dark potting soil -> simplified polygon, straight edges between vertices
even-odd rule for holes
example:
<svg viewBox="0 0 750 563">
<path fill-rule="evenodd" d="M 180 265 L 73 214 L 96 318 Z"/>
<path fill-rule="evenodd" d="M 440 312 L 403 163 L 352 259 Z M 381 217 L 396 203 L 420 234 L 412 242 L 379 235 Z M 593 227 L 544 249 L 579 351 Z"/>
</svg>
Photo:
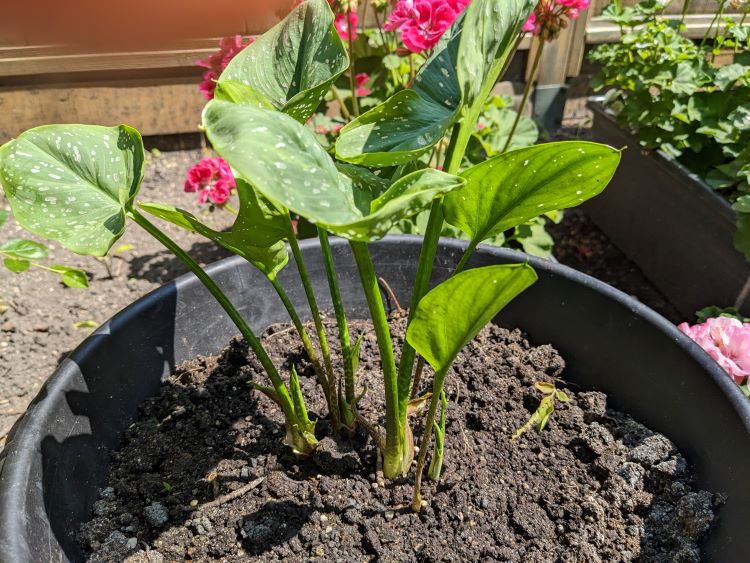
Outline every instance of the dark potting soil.
<svg viewBox="0 0 750 563">
<path fill-rule="evenodd" d="M 242 341 L 235 340 L 217 356 L 197 358 L 181 365 L 164 385 L 161 395 L 144 403 L 139 419 L 127 429 L 122 448 L 112 454 L 112 468 L 91 521 L 82 526 L 79 536 L 92 561 L 256 561 L 603 561 L 684 562 L 700 560 L 699 543 L 711 528 L 721 497 L 693 487 L 688 464 L 668 439 L 607 406 L 605 394 L 581 391 L 559 383 L 572 400 L 559 406 L 541 434 L 533 430 L 512 442 L 513 432 L 527 421 L 542 397 L 533 384 L 563 376 L 564 361 L 550 345 L 530 346 L 520 331 L 489 326 L 459 356 L 446 382 L 449 404 L 444 471 L 439 484 L 426 481 L 423 492 L 427 504 L 418 515 L 410 510 L 413 475 L 387 484 L 376 474 L 376 451 L 362 429 L 351 439 L 331 437 L 324 419 L 318 422 L 319 449 L 309 460 L 296 459 L 282 443 L 284 431 L 279 409 L 248 382 L 265 382 L 259 365 Z M 297 366 L 313 418 L 324 412 L 324 402 L 296 335 L 286 326 L 273 326 L 264 334 L 265 346 L 287 374 L 293 363 Z M 372 421 L 381 396 L 378 353 L 373 331 L 365 332 L 358 383 L 369 388 L 359 410 Z M 402 341 L 404 319 L 393 319 L 394 342 Z M 421 436 L 421 416 L 413 422 L 416 437 Z M 367 330 L 366 323 L 353 323 L 353 330 Z M 226 499 L 232 491 L 242 491 L 236 498 Z"/>
</svg>

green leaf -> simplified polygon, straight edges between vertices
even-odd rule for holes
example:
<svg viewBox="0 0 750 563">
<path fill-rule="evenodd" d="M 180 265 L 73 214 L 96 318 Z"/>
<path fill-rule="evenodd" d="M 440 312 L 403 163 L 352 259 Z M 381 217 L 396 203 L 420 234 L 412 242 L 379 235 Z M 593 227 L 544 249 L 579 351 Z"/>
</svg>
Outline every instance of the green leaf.
<svg viewBox="0 0 750 563">
<path fill-rule="evenodd" d="M 526 264 L 514 264 L 483 267 L 464 271 L 450 278 L 427 293 L 420 302 L 407 331 L 406 338 L 419 354 L 432 366 L 436 373 L 445 373 L 461 349 L 508 303 L 537 280 L 537 276 L 533 268 Z"/>
<path fill-rule="evenodd" d="M 28 270 L 31 265 L 29 261 L 24 259 L 7 258 L 2 261 L 5 267 L 12 272 L 16 273 L 20 273 Z"/>
<path fill-rule="evenodd" d="M 334 16 L 327 0 L 307 0 L 294 9 L 287 17 L 235 56 L 221 75 L 218 82 L 219 86 L 228 81 L 235 81 L 250 86 L 264 96 L 277 108 L 303 123 L 314 113 L 323 97 L 337 78 L 349 67 L 349 56 L 334 26 Z"/>
<path fill-rule="evenodd" d="M 309 432 L 313 431 L 315 424 L 310 422 L 302 391 L 300 386 L 299 379 L 295 366 L 293 364 L 292 367 L 290 377 L 290 394 L 293 402 L 295 413 L 299 421 L 303 426 L 302 431 Z"/>
<path fill-rule="evenodd" d="M 88 288 L 89 284 L 87 275 L 83 270 L 63 265 L 51 265 L 53 266 L 45 267 L 60 276 L 61 280 L 67 287 L 79 289 L 83 289 Z"/>
<path fill-rule="evenodd" d="M 141 138 L 137 131 L 125 125 L 110 128 L 84 125 L 51 125 L 30 129 L 0 148 L 0 179 L 17 221 L 27 230 L 49 239 L 56 240 L 75 253 L 102 257 L 124 232 L 127 211 L 131 206 L 142 180 L 145 155 Z"/>
<path fill-rule="evenodd" d="M 443 37 L 433 53 L 417 74 L 412 88 L 398 93 L 379 106 L 367 112 L 343 128 L 336 144 L 336 156 L 342 160 L 374 167 L 382 167 L 411 161 L 428 151 L 447 134 L 452 125 L 460 118 L 462 108 L 477 103 L 484 103 L 496 77 L 513 48 L 522 26 L 535 4 L 534 0 L 474 0 Z"/>
<path fill-rule="evenodd" d="M 82 321 L 74 322 L 73 327 L 77 329 L 95 329 L 100 325 L 96 321 L 90 320 L 86 320 Z"/>
<path fill-rule="evenodd" d="M 443 138 L 455 120 L 456 112 L 423 97 L 412 89 L 399 92 L 382 104 L 362 115 L 344 127 L 336 143 L 336 156 L 340 159 L 348 162 L 376 167 L 382 167 L 404 163 L 414 160 L 432 148 L 439 140 Z"/>
<path fill-rule="evenodd" d="M 383 237 L 394 223 L 412 215 L 429 206 L 433 199 L 463 186 L 462 178 L 427 168 L 404 176 L 377 197 L 367 182 L 352 179 L 339 171 L 331 158 L 317 142 L 313 132 L 284 114 L 212 100 L 205 108 L 203 119 L 208 136 L 214 148 L 235 170 L 276 207 L 293 211 L 311 222 L 350 240 L 367 242 Z"/>
<path fill-rule="evenodd" d="M 226 80 L 217 84 L 214 93 L 214 99 L 226 101 L 234 103 L 250 105 L 263 109 L 275 109 L 273 105 L 267 98 L 249 86 L 238 81 L 230 80 Z"/>
<path fill-rule="evenodd" d="M 477 102 L 484 103 L 483 94 L 487 89 L 486 81 L 489 77 L 496 76 L 513 50 L 518 39 L 521 29 L 537 2 L 533 0 L 474 0 L 466 9 L 464 13 L 460 45 L 457 60 L 457 79 L 463 95 L 463 104 L 469 106 Z"/>
<path fill-rule="evenodd" d="M 488 160 L 469 169 L 462 174 L 468 185 L 458 193 L 446 196 L 444 206 L 446 221 L 469 235 L 475 244 L 547 212 L 572 207 L 600 193 L 611 179 L 620 160 L 620 152 L 607 146 L 588 142 L 569 141 L 540 145 L 511 151 Z"/>
<path fill-rule="evenodd" d="M 750 261 L 750 196 L 740 196 L 733 206 L 733 210 L 737 211 L 736 222 L 737 229 L 734 236 L 734 247 L 745 256 L 746 260 Z"/>
<path fill-rule="evenodd" d="M 10 212 L 6 210 L 0 209 L 0 229 L 6 222 L 10 215 Z"/>
<path fill-rule="evenodd" d="M 555 393 L 556 389 L 554 383 L 544 382 L 536 382 L 534 386 L 539 391 L 546 395 L 551 395 Z"/>
<path fill-rule="evenodd" d="M 11 239 L 0 245 L 0 252 L 6 256 L 14 259 L 31 260 L 44 259 L 48 254 L 48 249 L 42 244 L 34 241 L 23 239 Z"/>
<path fill-rule="evenodd" d="M 270 245 L 252 244 L 252 231 L 241 227 L 237 230 L 233 229 L 229 232 L 217 232 L 201 222 L 189 212 L 166 204 L 139 202 L 139 207 L 150 214 L 189 231 L 196 232 L 228 249 L 232 252 L 246 259 L 270 278 L 274 278 L 277 273 L 288 263 L 288 255 L 285 243 L 278 241 Z M 242 206 L 239 213 L 242 214 Z"/>
<path fill-rule="evenodd" d="M 516 112 L 508 109 L 491 108 L 484 116 L 491 121 L 491 128 L 488 134 L 484 135 L 482 142 L 488 155 L 493 156 L 501 153 L 505 147 L 516 117 Z M 521 148 L 534 145 L 538 141 L 539 132 L 535 122 L 530 118 L 522 116 L 514 133 L 509 149 Z"/>
</svg>

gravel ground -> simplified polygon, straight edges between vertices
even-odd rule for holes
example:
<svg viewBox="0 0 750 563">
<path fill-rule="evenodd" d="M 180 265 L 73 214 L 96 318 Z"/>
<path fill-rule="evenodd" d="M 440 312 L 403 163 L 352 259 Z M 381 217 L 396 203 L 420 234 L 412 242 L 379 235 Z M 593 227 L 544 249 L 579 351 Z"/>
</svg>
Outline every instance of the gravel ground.
<svg viewBox="0 0 750 563">
<path fill-rule="evenodd" d="M 145 232 L 132 225 L 118 244 L 132 244 L 133 248 L 109 259 L 110 275 L 103 261 L 72 254 L 55 244 L 50 245 L 50 256 L 44 263 L 61 263 L 82 268 L 90 275 L 90 287 L 87 291 L 65 288 L 54 275 L 36 268 L 18 276 L 0 267 L 0 449 L 4 444 L 7 433 L 60 361 L 85 338 L 91 328 L 74 328 L 76 323 L 91 321 L 100 324 L 124 307 L 145 294 L 185 272 L 185 268 Z M 563 223 L 552 228 L 561 262 L 600 278 L 637 297 L 675 322 L 680 320 L 671 306 L 582 213 L 567 213 Z M 140 197 L 143 201 L 166 201 L 200 215 L 215 228 L 225 228 L 231 224 L 231 214 L 220 212 L 209 214 L 195 201 L 195 194 L 185 194 L 181 188 L 186 169 L 202 156 L 199 150 L 163 152 L 150 160 Z M 165 229 L 203 265 L 227 256 L 225 252 L 195 235 L 167 225 Z M 578 97 L 567 103 L 564 136 L 586 135 L 586 127 L 590 121 L 584 102 Z M 31 239 L 11 219 L 2 229 L 0 240 L 22 237 Z M 7 207 L 7 203 L 0 199 L 0 206 Z"/>
</svg>

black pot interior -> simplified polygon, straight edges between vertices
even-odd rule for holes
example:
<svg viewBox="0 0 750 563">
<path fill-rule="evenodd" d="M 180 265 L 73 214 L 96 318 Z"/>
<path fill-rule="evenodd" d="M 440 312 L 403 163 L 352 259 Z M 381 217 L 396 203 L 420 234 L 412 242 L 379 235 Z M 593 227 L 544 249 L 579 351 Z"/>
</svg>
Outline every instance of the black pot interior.
<svg viewBox="0 0 750 563">
<path fill-rule="evenodd" d="M 217 353 L 237 330 L 195 278 L 188 275 L 138 301 L 94 333 L 60 367 L 13 430 L 0 460 L 0 560 L 11 562 L 83 559 L 73 535 L 80 523 L 90 518 L 92 506 L 107 471 L 109 449 L 117 447 L 120 434 L 134 419 L 139 403 L 157 392 L 162 377 L 170 373 L 174 365 L 200 354 Z M 674 440 L 696 469 L 700 487 L 729 495 L 717 527 L 704 549 L 710 561 L 740 561 L 746 558 L 744 539 L 750 516 L 750 488 L 745 483 L 750 460 L 750 409 L 746 400 L 714 362 L 664 319 L 634 300 L 596 280 L 550 262 L 532 259 L 541 279 L 500 314 L 497 322 L 508 327 L 521 327 L 535 344 L 552 343 L 568 362 L 563 378 L 586 389 L 599 389 L 609 394 L 612 405 Z M 234 257 L 216 264 L 209 270 L 257 331 L 287 318 L 268 282 L 248 264 Z M 408 302 L 422 240 L 405 236 L 388 238 L 370 247 L 378 274 L 386 279 L 402 304 Z M 366 317 L 367 310 L 354 263 L 344 240 L 332 241 L 345 303 L 352 316 Z M 307 265 L 323 308 L 330 307 L 325 273 L 316 242 L 303 243 Z M 463 243 L 445 239 L 439 249 L 433 282 L 446 278 L 463 252 Z M 482 246 L 469 264 L 475 266 L 527 260 L 523 254 Z M 279 276 L 301 313 L 307 306 L 295 267 L 291 263 Z"/>
</svg>

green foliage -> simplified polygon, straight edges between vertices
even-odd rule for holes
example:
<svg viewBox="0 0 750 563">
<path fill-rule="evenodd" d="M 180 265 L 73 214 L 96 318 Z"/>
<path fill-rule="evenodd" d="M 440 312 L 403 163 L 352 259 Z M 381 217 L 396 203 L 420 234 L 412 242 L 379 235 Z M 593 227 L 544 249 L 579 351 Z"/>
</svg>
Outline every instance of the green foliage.
<svg viewBox="0 0 750 563">
<path fill-rule="evenodd" d="M 375 167 L 381 167 L 410 162 L 429 150 L 444 137 L 454 123 L 462 117 L 462 110 L 477 103 L 483 103 L 508 56 L 524 22 L 534 5 L 532 0 L 509 0 L 500 4 L 491 0 L 475 0 L 456 21 L 449 32 L 445 34 L 431 56 L 417 74 L 412 87 L 396 94 L 379 106 L 365 113 L 344 128 L 336 145 L 336 155 L 340 160 Z"/>
<path fill-rule="evenodd" d="M 566 403 L 571 400 L 564 391 L 557 389 L 554 383 L 542 382 L 537 382 L 534 387 L 542 393 L 542 398 L 538 407 L 525 424 L 516 430 L 513 437 L 514 441 L 518 439 L 531 429 L 536 427 L 537 432 L 541 433 L 548 423 L 550 418 L 555 410 L 556 402 Z"/>
<path fill-rule="evenodd" d="M 364 179 L 367 174 L 357 173 L 354 180 L 338 170 L 333 160 L 320 145 L 310 130 L 283 114 L 219 101 L 211 101 L 204 111 L 204 125 L 215 150 L 232 165 L 235 170 L 276 207 L 288 209 L 317 225 L 352 241 L 368 241 L 380 239 L 397 222 L 429 206 L 435 197 L 463 187 L 464 181 L 460 178 L 431 169 L 420 170 L 400 178 L 381 194 L 375 193 Z M 352 167 L 343 169 L 352 174 Z"/>
<path fill-rule="evenodd" d="M 709 318 L 722 317 L 726 317 L 735 318 L 744 323 L 750 322 L 750 318 L 741 315 L 737 309 L 733 307 L 724 308 L 715 306 L 709 306 L 696 311 L 696 323 L 705 323 Z"/>
<path fill-rule="evenodd" d="M 140 186 L 145 158 L 141 137 L 137 131 L 124 125 L 110 128 L 85 125 L 50 125 L 29 130 L 0 148 L 0 179 L 16 220 L 27 230 L 49 239 L 56 240 L 73 252 L 103 257 L 124 231 L 126 215 Z"/>
<path fill-rule="evenodd" d="M 472 164 L 478 164 L 486 159 L 502 153 L 511 131 L 513 123 L 517 114 L 512 109 L 512 98 L 495 96 L 486 103 L 483 111 L 478 120 L 477 129 L 473 134 L 473 142 L 470 146 L 466 156 L 468 161 Z M 537 142 L 539 134 L 538 128 L 532 119 L 522 116 L 510 144 L 509 149 L 520 148 L 533 145 Z"/>
<path fill-rule="evenodd" d="M 446 196 L 444 202 L 446 221 L 471 237 L 472 242 L 476 244 L 526 222 L 544 213 L 575 206 L 601 192 L 612 177 L 620 159 L 619 151 L 600 144 L 576 141 L 545 144 L 511 151 L 488 160 L 461 173 L 468 185 L 460 192 Z"/>
<path fill-rule="evenodd" d="M 750 63 L 747 56 L 748 42 L 746 30 L 729 20 L 717 22 L 717 37 L 704 45 L 699 45 L 681 35 L 680 23 L 660 18 L 664 6 L 653 0 L 633 7 L 620 8 L 618 3 L 611 5 L 604 14 L 624 28 L 620 43 L 599 46 L 591 52 L 591 59 L 601 65 L 601 71 L 592 84 L 598 90 L 608 90 L 605 102 L 616 114 L 620 122 L 635 133 L 643 147 L 658 149 L 678 160 L 700 176 L 715 189 L 723 190 L 730 201 L 750 190 Z M 735 51 L 734 63 L 718 69 L 712 62 L 715 56 L 727 48 Z"/>
<path fill-rule="evenodd" d="M 432 366 L 436 373 L 444 374 L 462 348 L 506 305 L 519 294 L 535 282 L 537 278 L 535 271 L 527 264 L 491 266 L 464 271 L 448 279 L 427 293 L 420 303 L 409 325 L 406 336 L 408 341 L 423 358 Z"/>
<path fill-rule="evenodd" d="M 250 86 L 272 103 L 275 108 L 288 114 L 303 124 L 314 113 L 323 97 L 335 81 L 349 66 L 349 58 L 346 50 L 334 27 L 334 17 L 327 0 L 307 0 L 294 9 L 285 19 L 235 56 L 223 72 L 218 82 L 220 86 L 229 81 L 237 82 Z"/>
</svg>

